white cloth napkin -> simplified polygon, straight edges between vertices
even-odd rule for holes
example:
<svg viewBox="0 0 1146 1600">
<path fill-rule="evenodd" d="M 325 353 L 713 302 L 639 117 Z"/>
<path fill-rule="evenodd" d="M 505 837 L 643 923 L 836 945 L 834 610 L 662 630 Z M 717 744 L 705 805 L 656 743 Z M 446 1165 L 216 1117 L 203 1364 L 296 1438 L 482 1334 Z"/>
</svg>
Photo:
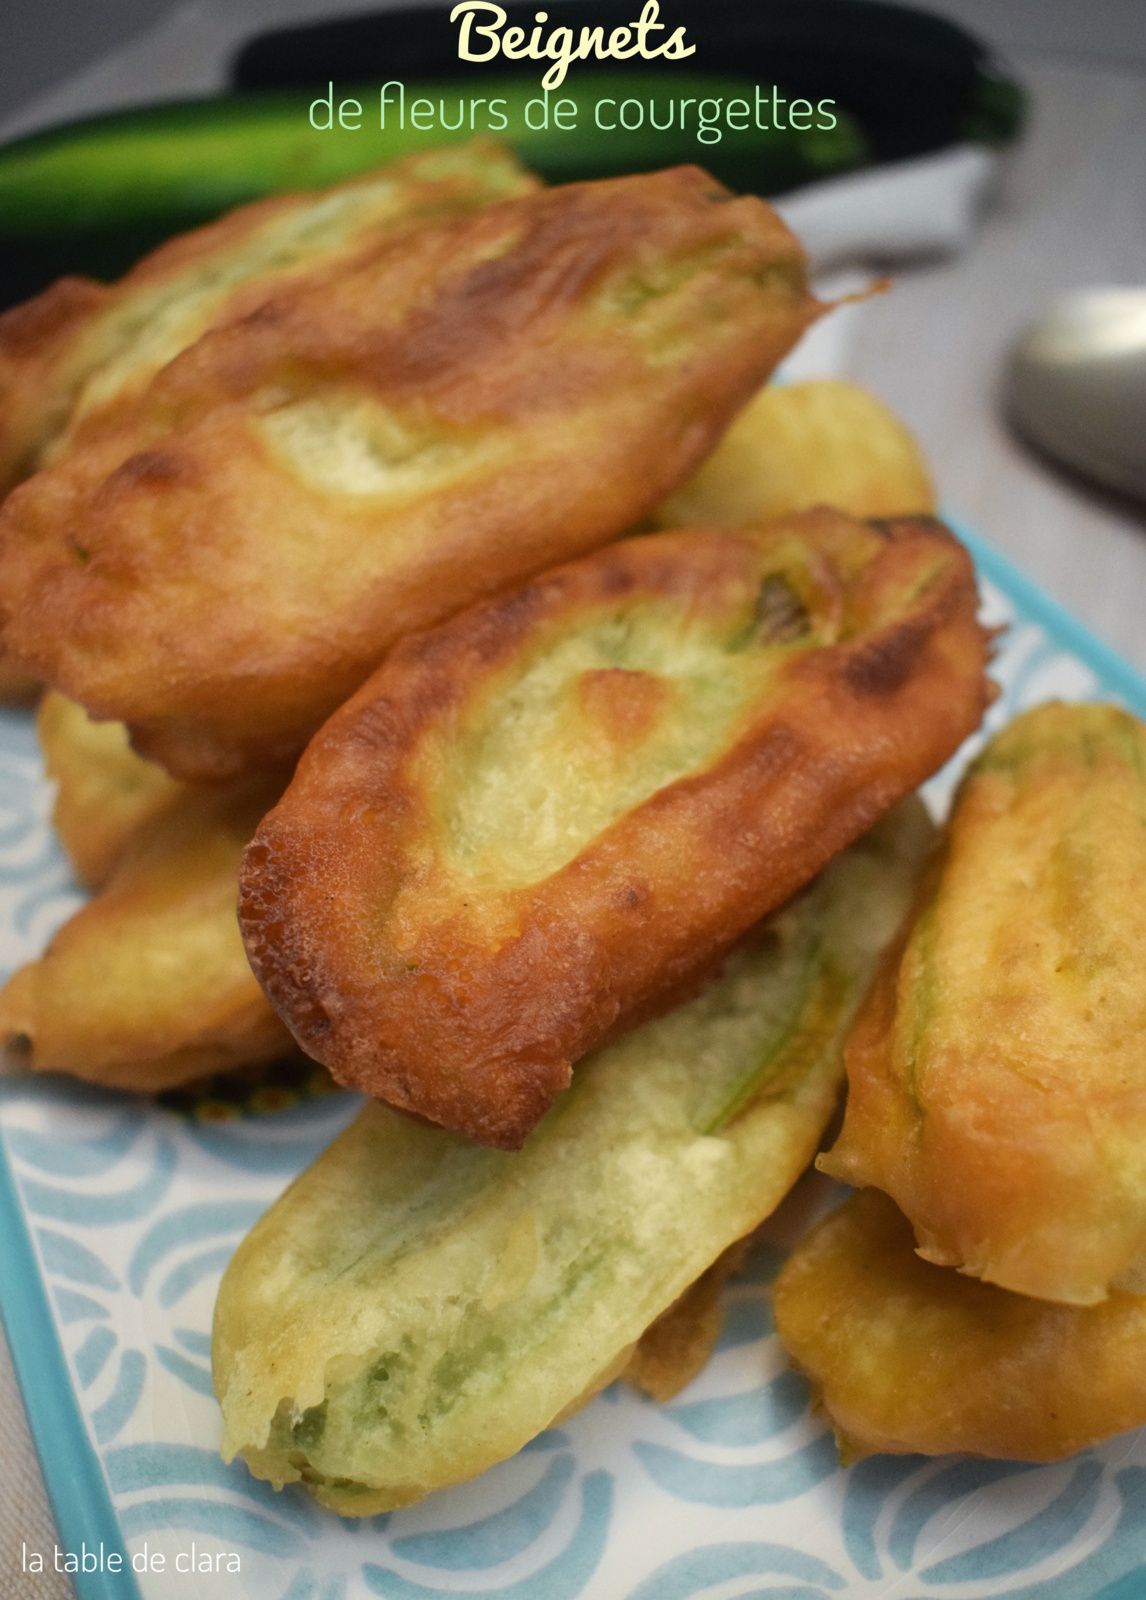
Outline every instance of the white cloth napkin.
<svg viewBox="0 0 1146 1600">
<path fill-rule="evenodd" d="M 963 145 L 918 158 L 820 182 L 779 199 L 776 207 L 803 242 L 818 273 L 849 265 L 888 266 L 957 255 L 972 242 L 981 212 L 993 186 L 1001 156 L 984 146 Z"/>
</svg>

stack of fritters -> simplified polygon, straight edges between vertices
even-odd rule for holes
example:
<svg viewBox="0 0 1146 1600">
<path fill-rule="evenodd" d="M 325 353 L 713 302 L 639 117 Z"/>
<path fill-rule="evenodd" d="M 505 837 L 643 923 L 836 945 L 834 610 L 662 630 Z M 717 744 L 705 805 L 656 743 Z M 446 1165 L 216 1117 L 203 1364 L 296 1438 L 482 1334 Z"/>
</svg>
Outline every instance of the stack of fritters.
<svg viewBox="0 0 1146 1600">
<path fill-rule="evenodd" d="M 1049 1460 L 1146 1421 L 1146 1098 L 1142 1077 L 1146 1029 L 1146 911 L 1137 888 L 1146 873 L 1146 726 L 1115 706 L 1051 704 L 1026 713 L 996 737 L 967 772 L 940 850 L 905 931 L 885 962 L 847 1044 L 848 1102 L 842 1133 L 821 1168 L 874 1190 L 855 1197 L 798 1248 L 777 1285 L 777 1326 L 797 1362 L 811 1376 L 847 1453 L 959 1451 Z"/>
<path fill-rule="evenodd" d="M 253 206 L 157 252 L 118 285 L 64 284 L 0 321 L 0 462 L 11 490 L 0 512 L 0 649 L 4 670 L 47 682 L 38 721 L 64 846 L 94 897 L 0 994 L 0 1030 L 23 1065 L 151 1090 L 300 1048 L 377 1101 L 270 1213 L 237 1255 L 219 1296 L 214 1367 L 231 1451 L 276 1483 L 300 1480 L 342 1513 L 371 1513 L 483 1470 L 622 1371 L 661 1395 L 687 1381 L 712 1346 L 714 1298 L 737 1250 L 813 1158 L 841 1087 L 845 1037 L 887 949 L 936 935 L 897 935 L 930 857 L 931 827 L 912 793 L 977 728 L 991 695 L 972 564 L 932 512 L 931 484 L 911 438 L 872 398 L 841 384 L 759 387 L 822 308 L 809 291 L 801 249 L 767 205 L 733 197 L 696 168 L 545 191 L 494 147 L 422 155 L 340 189 Z M 942 1181 L 915 1151 L 899 1177 L 919 1197 L 932 1253 L 972 1248 L 943 1242 Z M 860 1121 L 889 1087 L 861 1083 L 837 1159 L 862 1179 Z M 1139 1251 L 1128 1206 L 1121 1255 L 1076 1270 L 1127 1281 Z M 855 1064 L 887 995 L 887 966 L 851 1045 Z M 978 1002 L 973 963 L 952 1015 Z"/>
<path fill-rule="evenodd" d="M 684 1382 L 708 1353 L 716 1328 L 697 1329 L 688 1287 L 772 1211 L 812 1158 L 838 1098 L 842 1039 L 880 954 L 904 915 L 932 838 L 922 806 L 912 800 L 834 862 L 807 893 L 745 941 L 698 997 L 594 1053 L 579 1065 L 572 1086 L 517 1153 L 489 1149 L 373 1104 L 263 1219 L 241 1247 L 224 1280 L 216 1310 L 213 1370 L 225 1420 L 224 1449 L 276 1484 L 299 1481 L 341 1514 L 369 1515 L 475 1474 L 508 1455 L 624 1371 L 667 1394 Z M 675 1343 L 660 1320 L 668 1310 L 685 1332 Z"/>
<path fill-rule="evenodd" d="M 48 464 L 11 493 L 0 515 L 0 639 L 9 659 L 69 693 L 98 715 L 128 722 L 136 747 L 187 779 L 219 778 L 294 760 L 318 725 L 363 681 L 397 639 L 551 564 L 602 544 L 648 516 L 712 448 L 732 417 L 819 312 L 796 240 L 762 201 L 735 198 L 696 168 L 533 192 L 493 204 L 480 161 L 463 207 L 427 206 L 419 170 L 413 208 L 351 235 L 342 248 L 263 286 L 247 280 L 232 298 L 171 321 L 153 343 L 148 269 L 119 312 L 149 321 L 96 363 Z M 60 394 L 54 364 L 19 366 L 32 313 L 15 313 L 16 384 Z M 193 254 L 201 271 L 234 265 L 235 241 L 227 230 Z M 203 294 L 181 257 L 167 279 L 171 296 Z M 97 304 L 88 328 L 107 321 Z"/>
</svg>

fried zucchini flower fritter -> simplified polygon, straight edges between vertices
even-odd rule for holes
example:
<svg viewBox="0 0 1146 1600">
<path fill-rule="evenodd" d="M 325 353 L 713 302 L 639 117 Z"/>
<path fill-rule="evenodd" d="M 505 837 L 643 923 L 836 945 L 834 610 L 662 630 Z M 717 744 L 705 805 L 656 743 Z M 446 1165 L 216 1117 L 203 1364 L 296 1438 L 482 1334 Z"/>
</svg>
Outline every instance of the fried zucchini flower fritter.
<svg viewBox="0 0 1146 1600">
<path fill-rule="evenodd" d="M 800 247 L 774 212 L 757 198 L 735 198 L 696 167 L 542 191 L 406 229 L 271 292 L 246 316 L 210 328 L 120 401 L 76 426 L 58 457 L 11 494 L 0 513 L 0 648 L 102 717 L 128 722 L 135 747 L 184 778 L 219 778 L 288 761 L 400 637 L 635 526 L 701 462 L 734 415 L 819 312 Z"/>
<path fill-rule="evenodd" d="M 143 759 L 132 750 L 123 724 L 94 722 L 81 706 L 54 690 L 42 697 L 36 716 L 37 737 L 43 753 L 46 772 L 57 788 L 51 821 L 79 880 L 89 888 L 98 889 L 108 878 L 135 834 L 154 819 L 184 801 L 188 790 L 158 766 Z"/>
<path fill-rule="evenodd" d="M 295 1481 L 342 1515 L 370 1515 L 472 1476 L 515 1451 L 630 1365 L 635 1344 L 714 1262 L 772 1211 L 809 1161 L 838 1097 L 843 1036 L 871 973 L 909 904 L 934 833 L 919 802 L 908 801 L 834 862 L 808 892 L 753 934 L 700 997 L 609 1046 L 580 1067 L 573 1089 L 518 1153 L 491 1151 L 373 1104 L 276 1203 L 237 1250 L 219 1290 L 213 1337 L 214 1381 L 225 1419 L 224 1451 L 278 1486 Z M 646 1350 L 634 1376 L 654 1388 L 681 1373 L 681 1354 Z"/>
<path fill-rule="evenodd" d="M 1113 1289 L 1146 1289 L 1146 899 L 1146 726 L 1112 706 L 1050 704 L 1021 716 L 992 741 L 969 771 L 957 797 L 941 860 L 915 915 L 905 946 L 883 972 L 848 1044 L 849 1099 L 840 1141 L 821 1165 L 856 1186 L 873 1185 L 889 1193 L 913 1224 L 922 1256 L 1022 1294 L 1081 1305 L 1100 1301 Z"/>
<path fill-rule="evenodd" d="M 919 1258 L 910 1225 L 887 1196 L 870 1189 L 851 1197 L 798 1245 L 773 1287 L 777 1332 L 799 1369 L 809 1378 L 836 1433 L 845 1462 L 876 1453 L 962 1454 L 1032 1461 L 1054 1461 L 1146 1422 L 1146 1298 L 1119 1292 L 1093 1307 L 1054 1305 L 998 1289 Z"/>
<path fill-rule="evenodd" d="M 569 1081 L 572 1061 L 696 987 L 749 927 L 789 898 L 884 811 L 942 764 L 979 722 L 989 694 L 973 570 L 964 549 L 935 522 L 869 525 L 823 510 L 750 532 L 692 531 L 632 538 L 547 575 L 397 647 L 383 667 L 312 741 L 282 802 L 264 822 L 245 857 L 241 917 L 249 957 L 272 1003 L 303 1047 L 342 1081 L 488 1144 L 516 1148 Z"/>
<path fill-rule="evenodd" d="M 742 411 L 701 469 L 655 512 L 657 527 L 716 525 L 736 527 L 820 505 L 830 505 L 862 518 L 932 514 L 936 508 L 934 486 L 919 446 L 900 419 L 873 394 L 842 380 L 819 379 L 765 387 Z"/>
<path fill-rule="evenodd" d="M 206 332 L 241 321 L 287 287 L 354 264 L 386 238 L 426 221 L 529 192 L 538 185 L 505 147 L 484 139 L 467 145 L 411 155 L 377 171 L 317 192 L 281 195 L 241 207 L 154 250 L 114 285 L 65 277 L 31 301 L 0 315 L 0 498 L 20 478 L 55 459 L 79 442 L 115 428 L 145 393 L 156 373 Z"/>
<path fill-rule="evenodd" d="M 238 868 L 242 850 L 276 791 L 259 781 L 220 791 L 191 791 L 133 834 L 102 890 L 63 925 L 40 957 L 16 972 L 0 991 L 0 1044 L 27 1070 L 65 1073 L 105 1086 L 145 1092 L 163 1090 L 215 1072 L 270 1061 L 291 1051 L 291 1040 L 265 1000 L 247 965 L 235 918 Z"/>
</svg>

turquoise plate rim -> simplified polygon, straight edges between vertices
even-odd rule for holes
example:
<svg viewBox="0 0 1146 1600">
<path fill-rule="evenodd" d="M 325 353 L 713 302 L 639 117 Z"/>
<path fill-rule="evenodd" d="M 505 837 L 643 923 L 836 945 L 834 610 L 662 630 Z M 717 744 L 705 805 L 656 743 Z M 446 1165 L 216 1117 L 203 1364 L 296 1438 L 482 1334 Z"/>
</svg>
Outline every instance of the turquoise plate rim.
<svg viewBox="0 0 1146 1600">
<path fill-rule="evenodd" d="M 127 1552 L 99 1460 L 90 1442 L 58 1338 L 31 1238 L 16 1191 L 3 1135 L 0 1129 L 0 1313 L 56 1527 L 56 1538 L 63 1550 L 77 1550 L 83 1541 Z M 1146 718 L 1146 677 L 1013 563 L 957 517 L 944 513 L 944 519 L 971 553 L 979 573 L 1014 598 L 1025 611 L 1101 677 L 1106 688 L 1121 696 L 1136 713 Z M 78 1600 L 141 1600 L 133 1571 L 71 1575 Z"/>
<path fill-rule="evenodd" d="M 57 1544 L 63 1551 L 78 1551 L 82 1543 L 127 1553 L 100 1462 L 90 1442 L 57 1333 L 26 1220 L 18 1198 L 2 1131 L 0 1133 L 0 1314 L 55 1523 Z M 141 1600 L 134 1573 L 129 1569 L 119 1573 L 70 1574 L 78 1600 Z"/>
</svg>

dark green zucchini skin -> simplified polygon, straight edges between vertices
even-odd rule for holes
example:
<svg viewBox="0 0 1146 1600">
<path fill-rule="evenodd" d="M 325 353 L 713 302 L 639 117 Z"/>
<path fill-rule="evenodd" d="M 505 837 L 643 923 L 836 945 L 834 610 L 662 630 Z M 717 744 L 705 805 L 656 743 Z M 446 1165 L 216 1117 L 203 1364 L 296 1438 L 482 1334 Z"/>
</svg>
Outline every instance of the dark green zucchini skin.
<svg viewBox="0 0 1146 1600">
<path fill-rule="evenodd" d="M 660 16 L 667 30 L 683 26 L 696 50 L 690 69 L 782 86 L 788 94 L 812 100 L 833 99 L 860 122 L 877 161 L 899 160 L 938 149 L 964 138 L 1004 143 L 1019 135 L 1023 117 L 1023 93 L 981 42 L 959 25 L 927 11 L 877 0 L 661 0 Z M 243 89 L 301 87 L 373 77 L 473 79 L 476 68 L 457 57 L 457 27 L 448 21 L 449 4 L 402 8 L 269 31 L 247 42 L 232 64 L 232 84 Z M 548 6 L 549 25 L 601 26 L 607 31 L 631 22 L 641 9 L 641 0 L 561 0 Z M 501 0 L 508 24 L 530 31 L 543 0 Z M 506 62 L 499 56 L 496 68 L 535 82 L 544 66 L 534 61 Z M 585 69 L 574 63 L 568 82 Z M 640 78 L 649 70 L 638 65 L 631 69 Z"/>
<path fill-rule="evenodd" d="M 316 187 L 371 169 L 410 151 L 471 137 L 471 128 L 421 133 L 396 127 L 392 111 L 386 129 L 378 129 L 378 83 L 366 85 L 338 84 L 339 97 L 356 95 L 364 108 L 361 130 L 314 130 L 307 115 L 316 90 L 290 90 L 139 107 L 62 126 L 0 147 L 0 296 L 6 305 L 25 297 L 64 273 L 115 277 L 155 243 L 269 193 Z M 407 102 L 419 96 L 455 107 L 461 99 L 503 100 L 509 127 L 504 133 L 480 120 L 475 131 L 505 138 L 531 168 L 550 181 L 603 177 L 697 161 L 735 189 L 772 195 L 862 165 L 871 152 L 856 123 L 844 114 L 826 131 L 732 131 L 725 127 L 718 143 L 699 143 L 694 129 L 605 131 L 594 126 L 593 106 L 604 97 L 670 100 L 754 99 L 753 82 L 677 71 L 630 74 L 588 70 L 571 77 L 559 94 L 580 106 L 576 129 L 525 130 L 524 107 L 541 93 L 537 81 L 476 75 L 463 82 L 407 82 Z"/>
</svg>

